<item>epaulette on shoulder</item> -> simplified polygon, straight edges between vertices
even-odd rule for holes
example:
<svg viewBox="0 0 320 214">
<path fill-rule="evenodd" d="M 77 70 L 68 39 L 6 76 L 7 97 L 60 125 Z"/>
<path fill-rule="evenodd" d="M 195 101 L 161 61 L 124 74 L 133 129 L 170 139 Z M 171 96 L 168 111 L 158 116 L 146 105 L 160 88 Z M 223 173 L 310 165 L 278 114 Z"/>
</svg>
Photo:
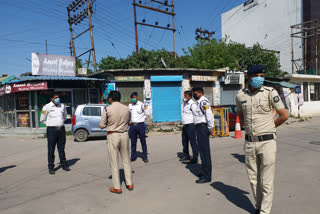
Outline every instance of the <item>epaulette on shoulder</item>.
<svg viewBox="0 0 320 214">
<path fill-rule="evenodd" d="M 264 88 L 265 89 L 269 91 L 271 91 L 275 89 L 272 87 L 263 86 Z"/>
</svg>

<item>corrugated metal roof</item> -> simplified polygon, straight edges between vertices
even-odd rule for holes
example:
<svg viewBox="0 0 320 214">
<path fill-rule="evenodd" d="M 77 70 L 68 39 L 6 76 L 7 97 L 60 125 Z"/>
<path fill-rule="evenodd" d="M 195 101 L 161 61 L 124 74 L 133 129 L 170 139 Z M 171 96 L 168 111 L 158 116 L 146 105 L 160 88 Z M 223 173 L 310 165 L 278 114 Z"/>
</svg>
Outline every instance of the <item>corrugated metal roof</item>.
<svg viewBox="0 0 320 214">
<path fill-rule="evenodd" d="M 20 77 L 16 80 L 11 81 L 10 83 L 19 82 L 27 81 L 44 80 L 75 80 L 92 81 L 106 81 L 103 79 L 94 78 L 82 77 L 75 77 L 57 76 L 22 76 L 24 77 Z"/>
<path fill-rule="evenodd" d="M 6 84 L 7 83 L 15 79 L 17 77 L 13 76 L 8 76 L 10 77 L 5 77 L 0 79 L 0 85 Z"/>
</svg>

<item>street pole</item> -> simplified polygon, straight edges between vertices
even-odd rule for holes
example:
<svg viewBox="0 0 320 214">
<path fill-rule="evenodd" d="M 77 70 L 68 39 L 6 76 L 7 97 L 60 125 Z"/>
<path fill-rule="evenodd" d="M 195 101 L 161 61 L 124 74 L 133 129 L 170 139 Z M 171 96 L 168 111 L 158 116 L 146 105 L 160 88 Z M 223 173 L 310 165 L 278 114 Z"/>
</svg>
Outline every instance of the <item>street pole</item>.
<svg viewBox="0 0 320 214">
<path fill-rule="evenodd" d="M 176 36 L 176 31 L 174 30 L 173 33 L 174 50 L 174 54 L 175 58 L 177 58 L 176 47 L 176 38 L 175 34 Z M 175 18 L 174 20 L 175 15 L 173 15 L 172 16 L 173 30 L 174 28 L 175 30 Z M 171 0 L 172 12 L 174 14 L 174 4 L 173 0 Z"/>
<path fill-rule="evenodd" d="M 46 39 L 46 54 L 48 54 L 47 41 Z"/>
<path fill-rule="evenodd" d="M 89 21 L 90 35 L 91 38 L 92 52 L 94 67 L 94 72 L 97 72 L 96 58 L 95 54 L 95 50 L 93 36 L 92 27 L 91 16 L 90 5 L 89 0 L 87 0 L 87 9 Z"/>
<path fill-rule="evenodd" d="M 137 55 L 139 53 L 138 38 L 137 23 L 136 8 L 136 4 L 135 0 L 133 0 L 134 12 L 134 16 L 135 32 L 136 47 L 136 51 Z"/>
</svg>

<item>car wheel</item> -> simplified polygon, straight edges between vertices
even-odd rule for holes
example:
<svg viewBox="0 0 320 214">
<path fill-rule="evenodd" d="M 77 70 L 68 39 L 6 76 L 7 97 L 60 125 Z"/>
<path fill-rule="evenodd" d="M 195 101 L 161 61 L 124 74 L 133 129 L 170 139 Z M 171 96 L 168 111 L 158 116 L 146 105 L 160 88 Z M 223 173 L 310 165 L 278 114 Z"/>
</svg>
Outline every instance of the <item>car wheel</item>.
<svg viewBox="0 0 320 214">
<path fill-rule="evenodd" d="M 84 129 L 80 129 L 76 131 L 75 134 L 75 140 L 79 142 L 83 142 L 87 140 L 88 138 L 88 132 Z"/>
</svg>

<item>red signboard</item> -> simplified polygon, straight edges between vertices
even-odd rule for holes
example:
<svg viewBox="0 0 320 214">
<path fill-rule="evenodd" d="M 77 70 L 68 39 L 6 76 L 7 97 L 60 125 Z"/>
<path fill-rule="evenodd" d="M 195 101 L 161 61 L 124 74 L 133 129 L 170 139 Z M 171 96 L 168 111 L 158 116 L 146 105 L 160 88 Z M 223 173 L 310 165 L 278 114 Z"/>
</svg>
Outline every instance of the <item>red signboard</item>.
<svg viewBox="0 0 320 214">
<path fill-rule="evenodd" d="M 6 94 L 8 94 L 18 92 L 28 91 L 43 90 L 47 90 L 47 82 L 29 82 L 27 83 L 15 83 L 11 84 L 1 87 L 0 88 L 0 96 Z"/>
</svg>

